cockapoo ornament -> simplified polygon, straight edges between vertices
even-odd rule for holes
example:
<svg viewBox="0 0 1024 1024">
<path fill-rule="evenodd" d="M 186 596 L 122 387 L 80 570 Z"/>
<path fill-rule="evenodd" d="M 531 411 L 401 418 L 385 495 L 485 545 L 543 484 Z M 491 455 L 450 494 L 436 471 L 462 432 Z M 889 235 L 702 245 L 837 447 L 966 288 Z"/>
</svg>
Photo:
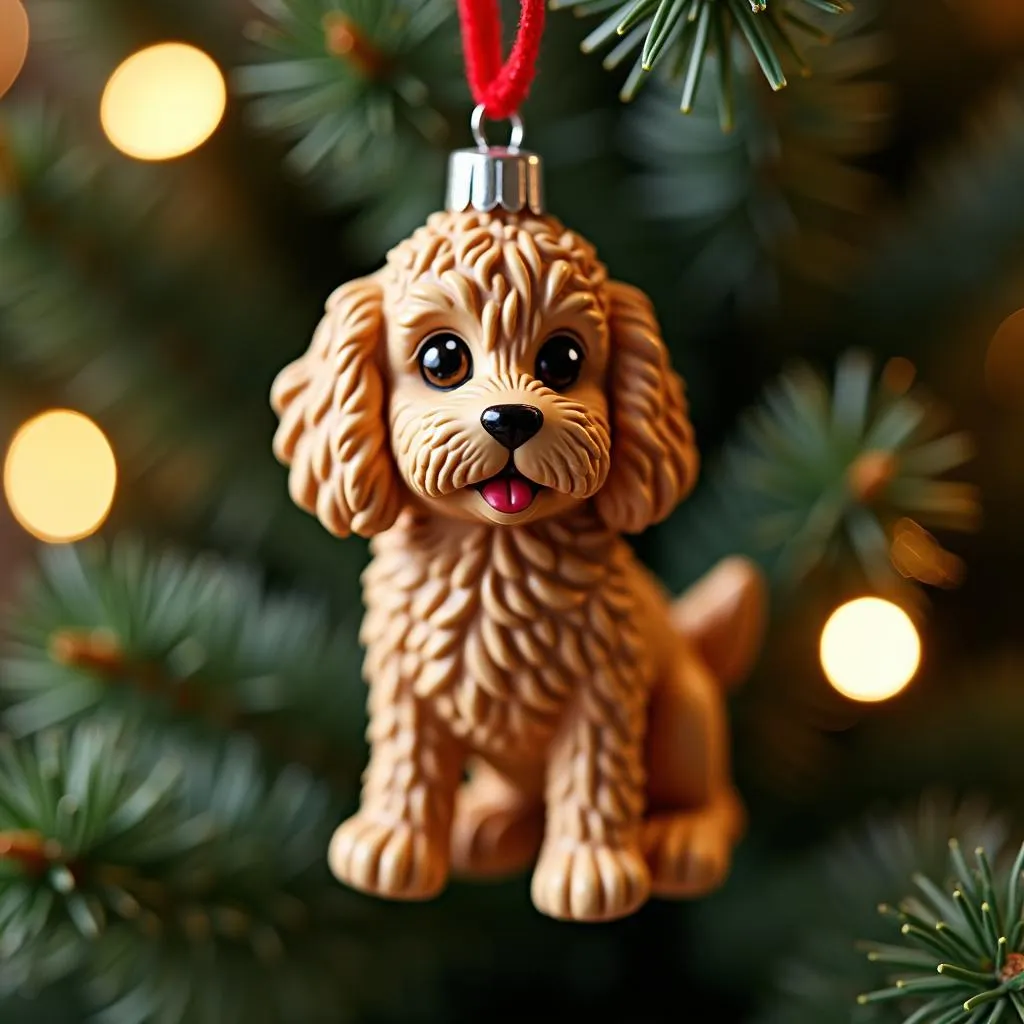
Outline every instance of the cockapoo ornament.
<svg viewBox="0 0 1024 1024">
<path fill-rule="evenodd" d="M 532 897 L 537 909 L 558 919 L 605 922 L 634 912 L 652 895 L 682 897 L 705 893 L 723 882 L 742 823 L 742 809 L 730 780 L 723 689 L 746 673 L 759 645 L 764 591 L 756 569 L 738 558 L 724 563 L 674 604 L 621 537 L 664 519 L 693 486 L 699 465 L 681 380 L 672 369 L 649 299 L 634 287 L 610 279 L 589 243 L 543 211 L 539 160 L 523 150 L 482 146 L 452 154 L 448 206 L 390 252 L 382 270 L 337 289 L 306 353 L 279 374 L 271 399 L 280 419 L 274 451 L 290 467 L 290 494 L 333 534 L 372 537 L 372 560 L 363 578 L 370 751 L 359 811 L 336 831 L 328 856 L 335 875 L 355 889 L 395 899 L 427 899 L 441 891 L 452 870 L 468 876 L 498 876 L 533 867 Z"/>
</svg>

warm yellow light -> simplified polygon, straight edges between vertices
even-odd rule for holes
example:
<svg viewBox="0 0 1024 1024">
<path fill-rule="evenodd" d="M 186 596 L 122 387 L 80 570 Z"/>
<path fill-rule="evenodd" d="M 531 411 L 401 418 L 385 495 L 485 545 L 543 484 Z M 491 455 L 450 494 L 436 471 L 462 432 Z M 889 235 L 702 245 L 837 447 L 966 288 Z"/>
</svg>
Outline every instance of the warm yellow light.
<svg viewBox="0 0 1024 1024">
<path fill-rule="evenodd" d="M 179 43 L 165 43 L 146 48 L 132 55 L 116 69 L 106 85 L 101 102 L 101 120 L 104 131 L 114 146 L 129 156 L 142 160 L 164 160 L 183 155 L 197 148 L 213 133 L 222 118 L 226 103 L 226 87 L 222 73 L 210 57 L 194 47 Z"/>
<path fill-rule="evenodd" d="M 115 458 L 109 443 L 99 427 L 82 414 L 68 410 L 54 410 L 43 413 L 24 424 L 17 432 L 9 447 L 4 466 L 4 490 L 14 516 L 25 529 L 41 540 L 54 543 L 78 540 L 95 532 L 107 517 L 113 501 L 117 476 Z"/>
<path fill-rule="evenodd" d="M 864 702 L 876 702 L 891 698 L 904 689 L 913 677 L 920 663 L 921 642 L 913 622 L 903 609 L 881 598 L 867 597 L 844 604 L 831 615 L 822 632 L 820 648 L 821 662 L 826 675 L 836 690 L 848 698 Z"/>
<path fill-rule="evenodd" d="M 1004 321 L 991 339 L 986 356 L 985 367 L 986 381 L 993 397 L 1008 405 L 1019 406 L 1024 403 L 1024 310 L 1019 310 Z"/>
<path fill-rule="evenodd" d="M 28 48 L 29 38 L 29 25 L 27 13 L 20 0 L 0 0 L 0 97 L 8 90 L 17 77 L 24 63 Z"/>
</svg>

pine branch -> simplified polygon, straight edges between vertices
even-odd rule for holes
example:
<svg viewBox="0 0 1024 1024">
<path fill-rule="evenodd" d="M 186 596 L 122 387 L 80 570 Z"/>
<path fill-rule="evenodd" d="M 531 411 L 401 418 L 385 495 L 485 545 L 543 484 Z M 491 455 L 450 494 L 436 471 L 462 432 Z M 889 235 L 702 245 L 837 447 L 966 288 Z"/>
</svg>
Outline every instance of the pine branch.
<svg viewBox="0 0 1024 1024">
<path fill-rule="evenodd" d="M 150 553 L 137 542 L 121 539 L 108 547 L 100 541 L 41 550 L 39 568 L 17 598 L 7 629 L 9 641 L 0 670 L 0 691 L 7 706 L 3 720 L 16 735 L 30 735 L 103 707 L 144 712 L 149 720 L 203 721 L 217 728 L 249 731 L 283 760 L 304 762 L 352 792 L 365 754 L 362 738 L 364 697 L 353 619 L 337 630 L 329 627 L 325 607 L 298 597 L 266 595 L 256 573 L 206 557 L 189 562 L 172 553 Z"/>
<path fill-rule="evenodd" d="M 451 5 L 441 0 L 290 0 L 263 0 L 258 6 L 265 20 L 253 22 L 248 35 L 264 49 L 265 61 L 240 69 L 235 75 L 236 87 L 243 95 L 258 97 L 248 108 L 255 123 L 264 128 L 289 133 L 303 140 L 289 156 L 294 169 L 307 174 L 324 160 L 344 167 L 372 157 L 380 161 L 375 170 L 387 165 L 386 152 L 396 136 L 409 129 L 433 145 L 444 145 L 451 131 L 442 109 L 459 90 L 458 46 Z"/>
<path fill-rule="evenodd" d="M 776 303 L 789 280 L 802 290 L 813 285 L 842 286 L 860 262 L 873 211 L 883 191 L 882 182 L 861 164 L 887 140 L 890 123 L 890 86 L 884 78 L 890 48 L 877 26 L 877 3 L 863 0 L 856 12 L 842 19 L 832 45 L 809 48 L 806 59 L 815 77 L 797 80 L 776 102 L 768 102 L 760 76 L 742 60 L 731 72 L 733 106 L 716 111 L 712 97 L 696 99 L 692 121 L 678 126 L 675 100 L 665 87 L 653 88 L 625 119 L 624 146 L 643 168 L 631 180 L 641 215 L 668 232 L 683 268 L 681 305 L 689 319 L 712 314 L 734 302 L 747 307 Z M 723 138 L 715 122 L 724 116 L 733 132 Z M 722 70 L 716 55 L 709 58 L 708 72 Z"/>
<path fill-rule="evenodd" d="M 954 881 L 948 894 L 926 875 L 916 875 L 917 893 L 894 910 L 883 908 L 899 927 L 905 945 L 891 946 L 868 945 L 868 960 L 890 966 L 889 973 L 897 975 L 890 985 L 859 995 L 858 1004 L 865 1005 L 898 1001 L 908 1008 L 918 1004 L 903 1022 L 919 1021 L 926 1015 L 950 1024 L 964 1024 L 968 1021 L 990 1024 L 1012 1019 L 1018 1008 L 1024 1009 L 1024 898 L 1024 846 L 1019 852 L 1007 876 L 997 885 L 986 849 L 977 847 L 971 867 L 956 840 L 950 840 L 949 849 Z"/>
<path fill-rule="evenodd" d="M 43 985 L 67 978 L 79 984 L 88 1000 L 112 1022 L 314 1021 L 332 1019 L 357 996 L 346 987 L 356 984 L 344 932 L 358 925 L 351 899 L 328 876 L 322 860 L 332 813 L 326 793 L 294 766 L 273 778 L 262 774 L 251 745 L 233 740 L 218 755 L 162 741 L 133 724 L 94 721 L 77 726 L 69 736 L 42 735 L 31 743 L 0 748 L 0 978 L 7 989 Z"/>
<path fill-rule="evenodd" d="M 914 198 L 875 245 L 874 256 L 859 279 L 852 280 L 849 299 L 837 309 L 834 333 L 841 341 L 871 335 L 875 349 L 885 352 L 905 351 L 912 345 L 935 347 L 936 339 L 954 316 L 961 321 L 1007 272 L 1024 253 L 1024 196 L 1020 188 L 1020 168 L 1024 158 L 1024 76 L 1017 75 L 985 103 L 945 153 L 936 154 L 912 189 Z"/>
<path fill-rule="evenodd" d="M 612 11 L 582 43 L 583 52 L 592 52 L 616 43 L 603 61 L 605 68 L 614 69 L 639 51 L 620 94 L 624 102 L 633 99 L 655 70 L 663 69 L 670 80 L 683 80 L 682 96 L 678 108 L 684 113 L 692 112 L 701 79 L 706 75 L 712 52 L 718 62 L 717 95 L 723 130 L 731 130 L 735 100 L 732 87 L 733 38 L 742 39 L 770 87 L 777 92 L 788 84 L 783 59 L 793 61 L 802 75 L 810 74 L 810 65 L 802 56 L 796 36 L 821 42 L 829 39 L 826 27 L 833 15 L 847 13 L 853 7 L 844 0 L 702 0 L 700 0 L 552 0 L 555 8 L 571 7 L 577 16 Z"/>
<path fill-rule="evenodd" d="M 958 802 L 934 792 L 903 813 L 875 814 L 802 856 L 765 857 L 747 871 L 737 875 L 715 907 L 700 908 L 696 925 L 705 939 L 709 962 L 722 972 L 738 960 L 750 966 L 746 985 L 770 992 L 751 1019 L 752 1024 L 848 1024 L 852 1021 L 899 1022 L 904 1017 L 886 1003 L 860 1008 L 855 998 L 879 980 L 888 956 L 904 955 L 919 962 L 924 956 L 899 944 L 898 928 L 876 908 L 899 900 L 915 875 L 943 879 L 946 874 L 947 840 L 953 833 L 961 836 L 966 849 L 985 846 L 996 862 L 1007 849 L 1008 823 L 980 801 Z M 870 939 L 878 958 L 870 962 L 856 947 L 857 936 Z M 917 890 L 911 912 L 920 911 L 921 890 Z M 759 913 L 751 916 L 748 909 L 756 903 Z"/>
<path fill-rule="evenodd" d="M 964 434 L 943 434 L 943 416 L 921 390 L 911 388 L 913 369 L 904 361 L 890 363 L 877 382 L 868 357 L 855 351 L 840 360 L 831 392 L 825 379 L 805 365 L 782 376 L 765 394 L 763 404 L 751 411 L 704 487 L 682 510 L 672 537 L 686 538 L 675 546 L 666 535 L 662 547 L 671 577 L 693 578 L 724 554 L 739 550 L 760 561 L 778 584 L 793 587 L 818 567 L 853 560 L 876 589 L 885 592 L 899 587 L 904 577 L 941 586 L 956 581 L 958 563 L 925 532 L 920 524 L 959 530 L 975 529 L 979 518 L 978 495 L 971 485 L 940 479 L 971 458 L 971 444 Z"/>
<path fill-rule="evenodd" d="M 286 161 L 294 173 L 310 176 L 326 200 L 346 207 L 371 205 L 371 223 L 386 231 L 386 207 L 404 193 L 403 208 L 436 209 L 438 181 L 455 133 L 460 136 L 467 102 L 462 76 L 453 6 L 448 0 L 263 0 L 258 4 L 264 19 L 251 24 L 249 35 L 261 48 L 263 60 L 238 70 L 233 78 L 237 92 L 252 99 L 247 110 L 255 126 L 297 140 Z M 458 104 L 459 132 L 453 132 L 451 110 Z M 411 215 L 403 212 L 400 221 L 409 224 Z M 418 174 L 407 174 L 413 165 Z"/>
</svg>

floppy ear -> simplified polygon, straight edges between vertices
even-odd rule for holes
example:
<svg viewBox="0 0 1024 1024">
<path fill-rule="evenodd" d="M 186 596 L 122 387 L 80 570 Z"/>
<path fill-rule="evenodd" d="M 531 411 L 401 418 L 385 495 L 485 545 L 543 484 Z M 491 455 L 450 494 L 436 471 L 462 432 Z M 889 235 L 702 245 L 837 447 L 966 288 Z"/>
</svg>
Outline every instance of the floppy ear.
<svg viewBox="0 0 1024 1024">
<path fill-rule="evenodd" d="M 608 525 L 619 532 L 636 533 L 667 517 L 691 489 L 696 480 L 699 459 L 687 413 L 682 380 L 672 369 L 649 298 L 639 289 L 617 282 L 609 282 L 610 370 L 610 394 L 612 433 L 611 469 L 606 483 L 596 497 L 596 509 Z"/>
<path fill-rule="evenodd" d="M 384 324 L 381 287 L 373 276 L 348 283 L 333 292 L 307 352 L 278 375 L 271 392 L 271 404 L 281 421 L 274 439 L 274 453 L 281 462 L 291 466 L 288 491 L 300 507 L 315 514 L 330 533 L 343 537 L 353 532 L 368 537 L 392 526 L 401 508 L 400 485 L 390 450 L 386 421 L 384 382 L 380 366 Z"/>
</svg>

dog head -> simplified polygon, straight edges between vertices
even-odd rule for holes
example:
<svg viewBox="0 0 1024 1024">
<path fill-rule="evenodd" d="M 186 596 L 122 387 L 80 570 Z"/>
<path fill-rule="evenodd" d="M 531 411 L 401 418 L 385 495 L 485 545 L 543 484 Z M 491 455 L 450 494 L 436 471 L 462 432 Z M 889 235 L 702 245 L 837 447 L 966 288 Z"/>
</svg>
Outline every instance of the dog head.
<svg viewBox="0 0 1024 1024">
<path fill-rule="evenodd" d="M 648 298 L 635 288 L 609 280 L 591 245 L 548 216 L 440 212 L 390 253 L 382 271 L 340 287 L 332 296 L 307 353 L 283 370 L 273 386 L 272 403 L 281 420 L 274 443 L 276 457 L 290 466 L 290 494 L 332 533 L 369 536 L 391 527 L 404 505 L 417 504 L 443 516 L 513 526 L 560 514 L 591 499 L 610 529 L 636 533 L 668 515 L 694 484 L 698 462 L 680 378 L 672 371 Z"/>
</svg>

